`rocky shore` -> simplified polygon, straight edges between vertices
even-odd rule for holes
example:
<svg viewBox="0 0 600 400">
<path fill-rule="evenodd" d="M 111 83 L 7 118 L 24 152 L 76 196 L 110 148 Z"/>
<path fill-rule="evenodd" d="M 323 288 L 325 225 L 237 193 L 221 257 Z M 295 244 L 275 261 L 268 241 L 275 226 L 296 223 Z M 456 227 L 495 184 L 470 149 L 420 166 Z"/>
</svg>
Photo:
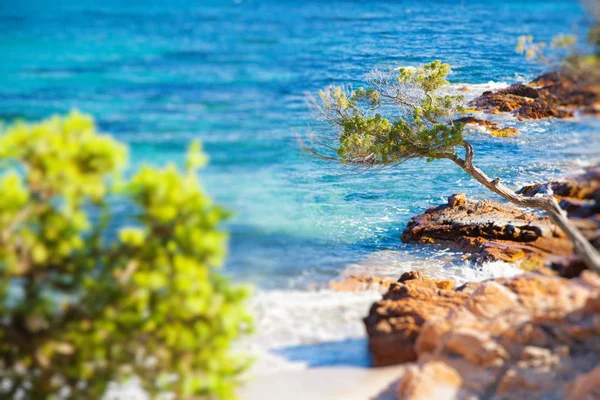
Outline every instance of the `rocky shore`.
<svg viewBox="0 0 600 400">
<path fill-rule="evenodd" d="M 525 271 L 522 275 L 460 285 L 447 281 L 427 278 L 417 271 L 405 272 L 398 280 L 352 275 L 332 283 L 332 289 L 346 291 L 378 288 L 383 294 L 382 299 L 374 303 L 364 321 L 373 363 L 377 367 L 403 365 L 402 374 L 380 397 L 387 399 L 469 399 L 473 398 L 548 399 L 600 399 L 600 276 L 589 271 L 574 253 L 570 240 L 544 215 L 495 201 L 474 201 L 459 193 L 449 197 L 447 202 L 413 217 L 401 235 L 405 243 L 440 246 L 465 253 L 463 257 L 476 263 L 502 261 L 518 265 Z M 600 88 L 590 84 L 580 85 L 562 73 L 549 73 L 525 85 L 514 85 L 494 92 L 488 91 L 470 102 L 470 106 L 485 113 L 510 113 L 519 119 L 568 118 L 580 113 L 597 115 L 600 107 Z M 586 169 L 584 173 L 561 180 L 521 188 L 518 193 L 524 196 L 554 196 L 573 222 L 593 245 L 600 249 L 600 165 Z M 494 122 L 469 116 L 456 121 L 476 129 L 484 129 L 494 136 L 513 136 L 519 133 L 515 128 L 505 128 Z"/>
<path fill-rule="evenodd" d="M 373 305 L 364 321 L 374 366 L 404 365 L 403 375 L 380 398 L 405 399 L 466 399 L 475 398 L 546 399 L 600 399 L 600 276 L 587 270 L 573 253 L 571 242 L 546 217 L 519 209 L 508 204 L 489 201 L 469 201 L 463 193 L 449 197 L 447 204 L 431 208 L 412 218 L 402 235 L 404 242 L 439 245 L 464 252 L 465 257 L 478 263 L 498 260 L 519 264 L 527 272 L 520 276 L 456 285 L 451 282 L 429 279 L 416 270 L 403 274 L 397 282 L 386 282 L 387 292 Z M 570 178 L 521 188 L 518 193 L 527 196 L 554 195 L 570 218 L 596 247 L 600 247 L 600 167 L 596 166 Z"/>
<path fill-rule="evenodd" d="M 377 366 L 405 363 L 406 372 L 385 394 L 392 392 L 397 399 L 468 398 L 555 399 L 591 399 L 600 397 L 600 340 L 600 276 L 585 270 L 579 278 L 570 279 L 533 273 L 522 275 L 514 278 L 467 284 L 454 289 L 443 287 L 415 272 L 404 274 L 382 299 L 373 305 L 369 315 L 365 320 L 374 361 Z"/>
<path fill-rule="evenodd" d="M 447 204 L 431 208 L 411 219 L 402 235 L 403 241 L 409 243 L 436 244 L 464 252 L 466 257 L 477 262 L 494 261 L 504 261 L 512 263 L 519 263 L 523 270 L 534 270 L 543 267 L 550 268 L 567 277 L 577 276 L 584 267 L 574 254 L 571 242 L 565 236 L 547 217 L 521 210 L 509 204 L 490 201 L 469 201 L 464 194 L 458 194 L 450 197 Z M 553 194 L 571 219 L 594 245 L 600 248 L 600 167 L 592 167 L 582 174 L 563 181 L 549 182 L 545 184 L 525 187 L 519 190 L 520 195 L 531 196 Z"/>
<path fill-rule="evenodd" d="M 496 91 L 487 91 L 469 103 L 469 106 L 477 110 L 493 114 L 500 113 L 510 113 L 519 119 L 566 118 L 573 117 L 577 111 L 586 114 L 597 115 L 600 110 L 600 86 L 596 84 L 580 84 L 565 73 L 553 72 L 541 76 L 526 85 L 518 84 Z"/>
</svg>

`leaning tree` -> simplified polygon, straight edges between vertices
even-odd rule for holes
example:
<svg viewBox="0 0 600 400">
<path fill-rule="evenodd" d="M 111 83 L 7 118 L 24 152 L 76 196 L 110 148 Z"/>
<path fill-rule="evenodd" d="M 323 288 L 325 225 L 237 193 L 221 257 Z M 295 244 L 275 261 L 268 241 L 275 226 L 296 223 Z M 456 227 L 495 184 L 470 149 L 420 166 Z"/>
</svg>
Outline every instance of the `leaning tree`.
<svg viewBox="0 0 600 400">
<path fill-rule="evenodd" d="M 388 71 L 374 70 L 367 77 L 368 89 L 361 88 L 357 90 L 342 87 L 332 86 L 320 91 L 318 98 L 313 99 L 314 106 L 325 122 L 324 129 L 310 134 L 307 150 L 324 159 L 338 161 L 345 165 L 363 169 L 379 167 L 394 167 L 410 159 L 423 159 L 430 160 L 449 159 L 487 188 L 517 206 L 541 209 L 549 215 L 552 221 L 562 229 L 572 242 L 576 251 L 590 269 L 600 273 L 600 254 L 570 221 L 553 196 L 539 197 L 528 197 L 520 195 L 500 182 L 498 178 L 492 179 L 474 164 L 474 148 L 464 137 L 464 124 L 453 121 L 456 114 L 465 111 L 463 97 L 445 93 L 439 90 L 448 85 L 446 78 L 451 66 L 435 60 L 418 68 L 403 68 Z M 464 148 L 464 157 L 459 156 L 460 147 Z"/>
</svg>

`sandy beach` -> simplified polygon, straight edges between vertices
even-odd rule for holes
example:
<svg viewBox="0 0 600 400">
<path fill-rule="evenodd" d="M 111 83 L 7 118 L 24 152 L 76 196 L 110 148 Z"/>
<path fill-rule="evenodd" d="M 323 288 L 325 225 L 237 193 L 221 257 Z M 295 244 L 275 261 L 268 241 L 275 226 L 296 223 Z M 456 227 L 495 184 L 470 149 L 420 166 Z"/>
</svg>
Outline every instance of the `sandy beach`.
<svg viewBox="0 0 600 400">
<path fill-rule="evenodd" d="M 383 368 L 333 367 L 283 371 L 257 376 L 241 388 L 239 393 L 241 400 L 259 400 L 272 399 L 303 400 L 307 399 L 316 400 L 361 400 L 377 398 L 383 400 L 391 398 L 381 391 L 390 386 L 403 373 L 404 367 L 400 366 Z"/>
</svg>

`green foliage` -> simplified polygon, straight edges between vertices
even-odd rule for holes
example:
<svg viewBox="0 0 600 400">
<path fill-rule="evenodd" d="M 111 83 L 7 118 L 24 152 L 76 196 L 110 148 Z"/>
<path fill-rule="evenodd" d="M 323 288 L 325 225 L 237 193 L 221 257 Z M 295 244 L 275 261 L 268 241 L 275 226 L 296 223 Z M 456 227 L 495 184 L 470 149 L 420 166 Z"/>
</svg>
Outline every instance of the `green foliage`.
<svg viewBox="0 0 600 400">
<path fill-rule="evenodd" d="M 245 288 L 233 285 L 217 272 L 225 257 L 226 235 L 219 227 L 228 214 L 210 201 L 198 183 L 197 168 L 206 162 L 199 143 L 193 144 L 188 154 L 187 170 L 181 174 L 173 165 L 163 169 L 143 167 L 130 180 L 121 180 L 119 173 L 126 164 L 126 148 L 109 136 L 98 134 L 91 118 L 75 112 L 64 118 L 56 117 L 37 124 L 18 123 L 3 130 L 0 136 L 0 155 L 5 171 L 0 181 L 0 311 L 0 377 L 10 384 L 0 391 L 1 396 L 11 398 L 17 393 L 33 399 L 72 398 L 100 398 L 110 381 L 121 381 L 136 375 L 149 395 L 170 392 L 181 398 L 232 398 L 236 378 L 248 362 L 231 354 L 230 342 L 250 330 L 251 322 L 243 304 L 248 294 Z M 136 214 L 129 222 L 112 217 L 110 203 L 128 202 Z"/>
<path fill-rule="evenodd" d="M 437 60 L 416 68 L 400 68 L 398 78 L 398 82 L 403 83 L 411 83 L 417 85 L 422 88 L 423 91 L 427 93 L 433 92 L 449 84 L 446 77 L 451 70 L 450 65 Z"/>
<path fill-rule="evenodd" d="M 334 158 L 345 164 L 371 166 L 397 164 L 411 158 L 423 158 L 430 160 L 444 157 L 455 152 L 455 148 L 463 143 L 463 124 L 453 123 L 452 119 L 457 112 L 463 112 L 463 96 L 438 94 L 438 90 L 449 84 L 446 78 L 450 70 L 450 66 L 439 61 L 435 61 L 416 68 L 402 68 L 390 74 L 384 74 L 374 70 L 369 79 L 372 88 L 353 91 L 333 86 L 319 92 L 320 102 L 317 107 L 326 120 L 337 128 L 338 134 L 334 137 L 325 136 L 329 143 L 319 142 L 327 149 L 335 151 L 335 156 L 324 155 L 325 158 Z M 399 114 L 383 115 L 396 110 L 400 110 Z M 319 150 L 313 149 L 314 153 L 320 154 Z"/>
</svg>

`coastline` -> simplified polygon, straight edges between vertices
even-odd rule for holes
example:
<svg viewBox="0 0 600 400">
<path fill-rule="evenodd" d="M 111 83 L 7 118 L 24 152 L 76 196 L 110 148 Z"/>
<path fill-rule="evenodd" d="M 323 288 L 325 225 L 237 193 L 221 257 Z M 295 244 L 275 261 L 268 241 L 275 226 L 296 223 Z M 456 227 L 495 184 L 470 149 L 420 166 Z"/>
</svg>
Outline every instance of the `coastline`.
<svg viewBox="0 0 600 400">
<path fill-rule="evenodd" d="M 264 354 L 272 353 L 293 359 L 296 363 L 281 367 L 254 370 L 254 381 L 246 385 L 241 394 L 248 399 L 289 397 L 291 393 L 308 393 L 314 399 L 350 399 L 373 398 L 386 386 L 384 380 L 402 375 L 405 370 L 402 364 L 385 370 L 370 367 L 364 360 L 353 367 L 336 367 L 336 361 L 314 360 L 325 352 L 335 350 L 331 346 L 332 342 L 315 340 L 316 335 L 310 339 L 300 339 L 300 343 L 304 343 L 304 358 L 293 352 L 280 351 L 279 345 L 263 348 Z M 436 257 L 428 258 L 419 253 L 407 258 L 408 253 L 391 250 L 384 250 L 372 253 L 357 263 L 349 264 L 331 284 L 331 290 L 313 292 L 315 296 L 322 296 L 325 292 L 328 299 L 336 297 L 355 300 L 362 296 L 364 303 L 357 307 L 363 308 L 370 299 L 363 294 L 375 297 L 384 292 L 403 272 L 416 271 L 431 279 L 451 279 L 455 286 L 500 278 L 511 278 L 525 273 L 519 267 L 520 263 L 498 261 L 474 263 L 464 260 L 463 252 L 439 248 Z M 343 329 L 335 333 L 329 332 L 324 336 L 335 337 L 337 345 L 344 347 L 350 353 L 361 347 L 366 351 L 365 335 L 360 335 L 360 330 L 355 323 L 349 336 L 344 337 Z M 548 177 L 545 181 L 569 179 L 589 166 L 595 164 L 596 160 L 588 160 L 587 166 L 576 160 L 569 165 L 562 167 L 560 173 Z M 306 325 L 313 323 L 316 330 L 325 326 L 318 321 L 318 316 L 322 313 L 323 301 L 310 307 L 311 318 L 301 318 Z M 482 93 L 492 84 L 479 86 L 477 91 L 469 89 L 469 98 Z M 517 121 L 512 115 L 500 114 L 490 118 Z M 281 320 L 274 322 L 272 317 L 262 321 L 268 325 L 285 325 Z M 353 365 L 357 360 L 350 357 L 343 358 L 343 363 Z M 353 387 L 357 380 L 361 390 L 348 389 L 348 381 Z M 267 333 L 263 345 L 269 342 L 273 335 Z M 501 89 L 509 86 L 494 84 Z M 455 85 L 452 90 L 462 90 Z M 361 319 L 356 313 L 353 318 Z M 481 113 L 489 118 L 491 114 Z M 310 295 L 306 292 L 299 297 Z M 276 301 L 268 304 L 281 304 Z M 289 339 L 294 336 L 288 332 Z M 267 291 L 262 296 L 269 296 Z M 335 324 L 330 327 L 335 329 Z"/>
</svg>

